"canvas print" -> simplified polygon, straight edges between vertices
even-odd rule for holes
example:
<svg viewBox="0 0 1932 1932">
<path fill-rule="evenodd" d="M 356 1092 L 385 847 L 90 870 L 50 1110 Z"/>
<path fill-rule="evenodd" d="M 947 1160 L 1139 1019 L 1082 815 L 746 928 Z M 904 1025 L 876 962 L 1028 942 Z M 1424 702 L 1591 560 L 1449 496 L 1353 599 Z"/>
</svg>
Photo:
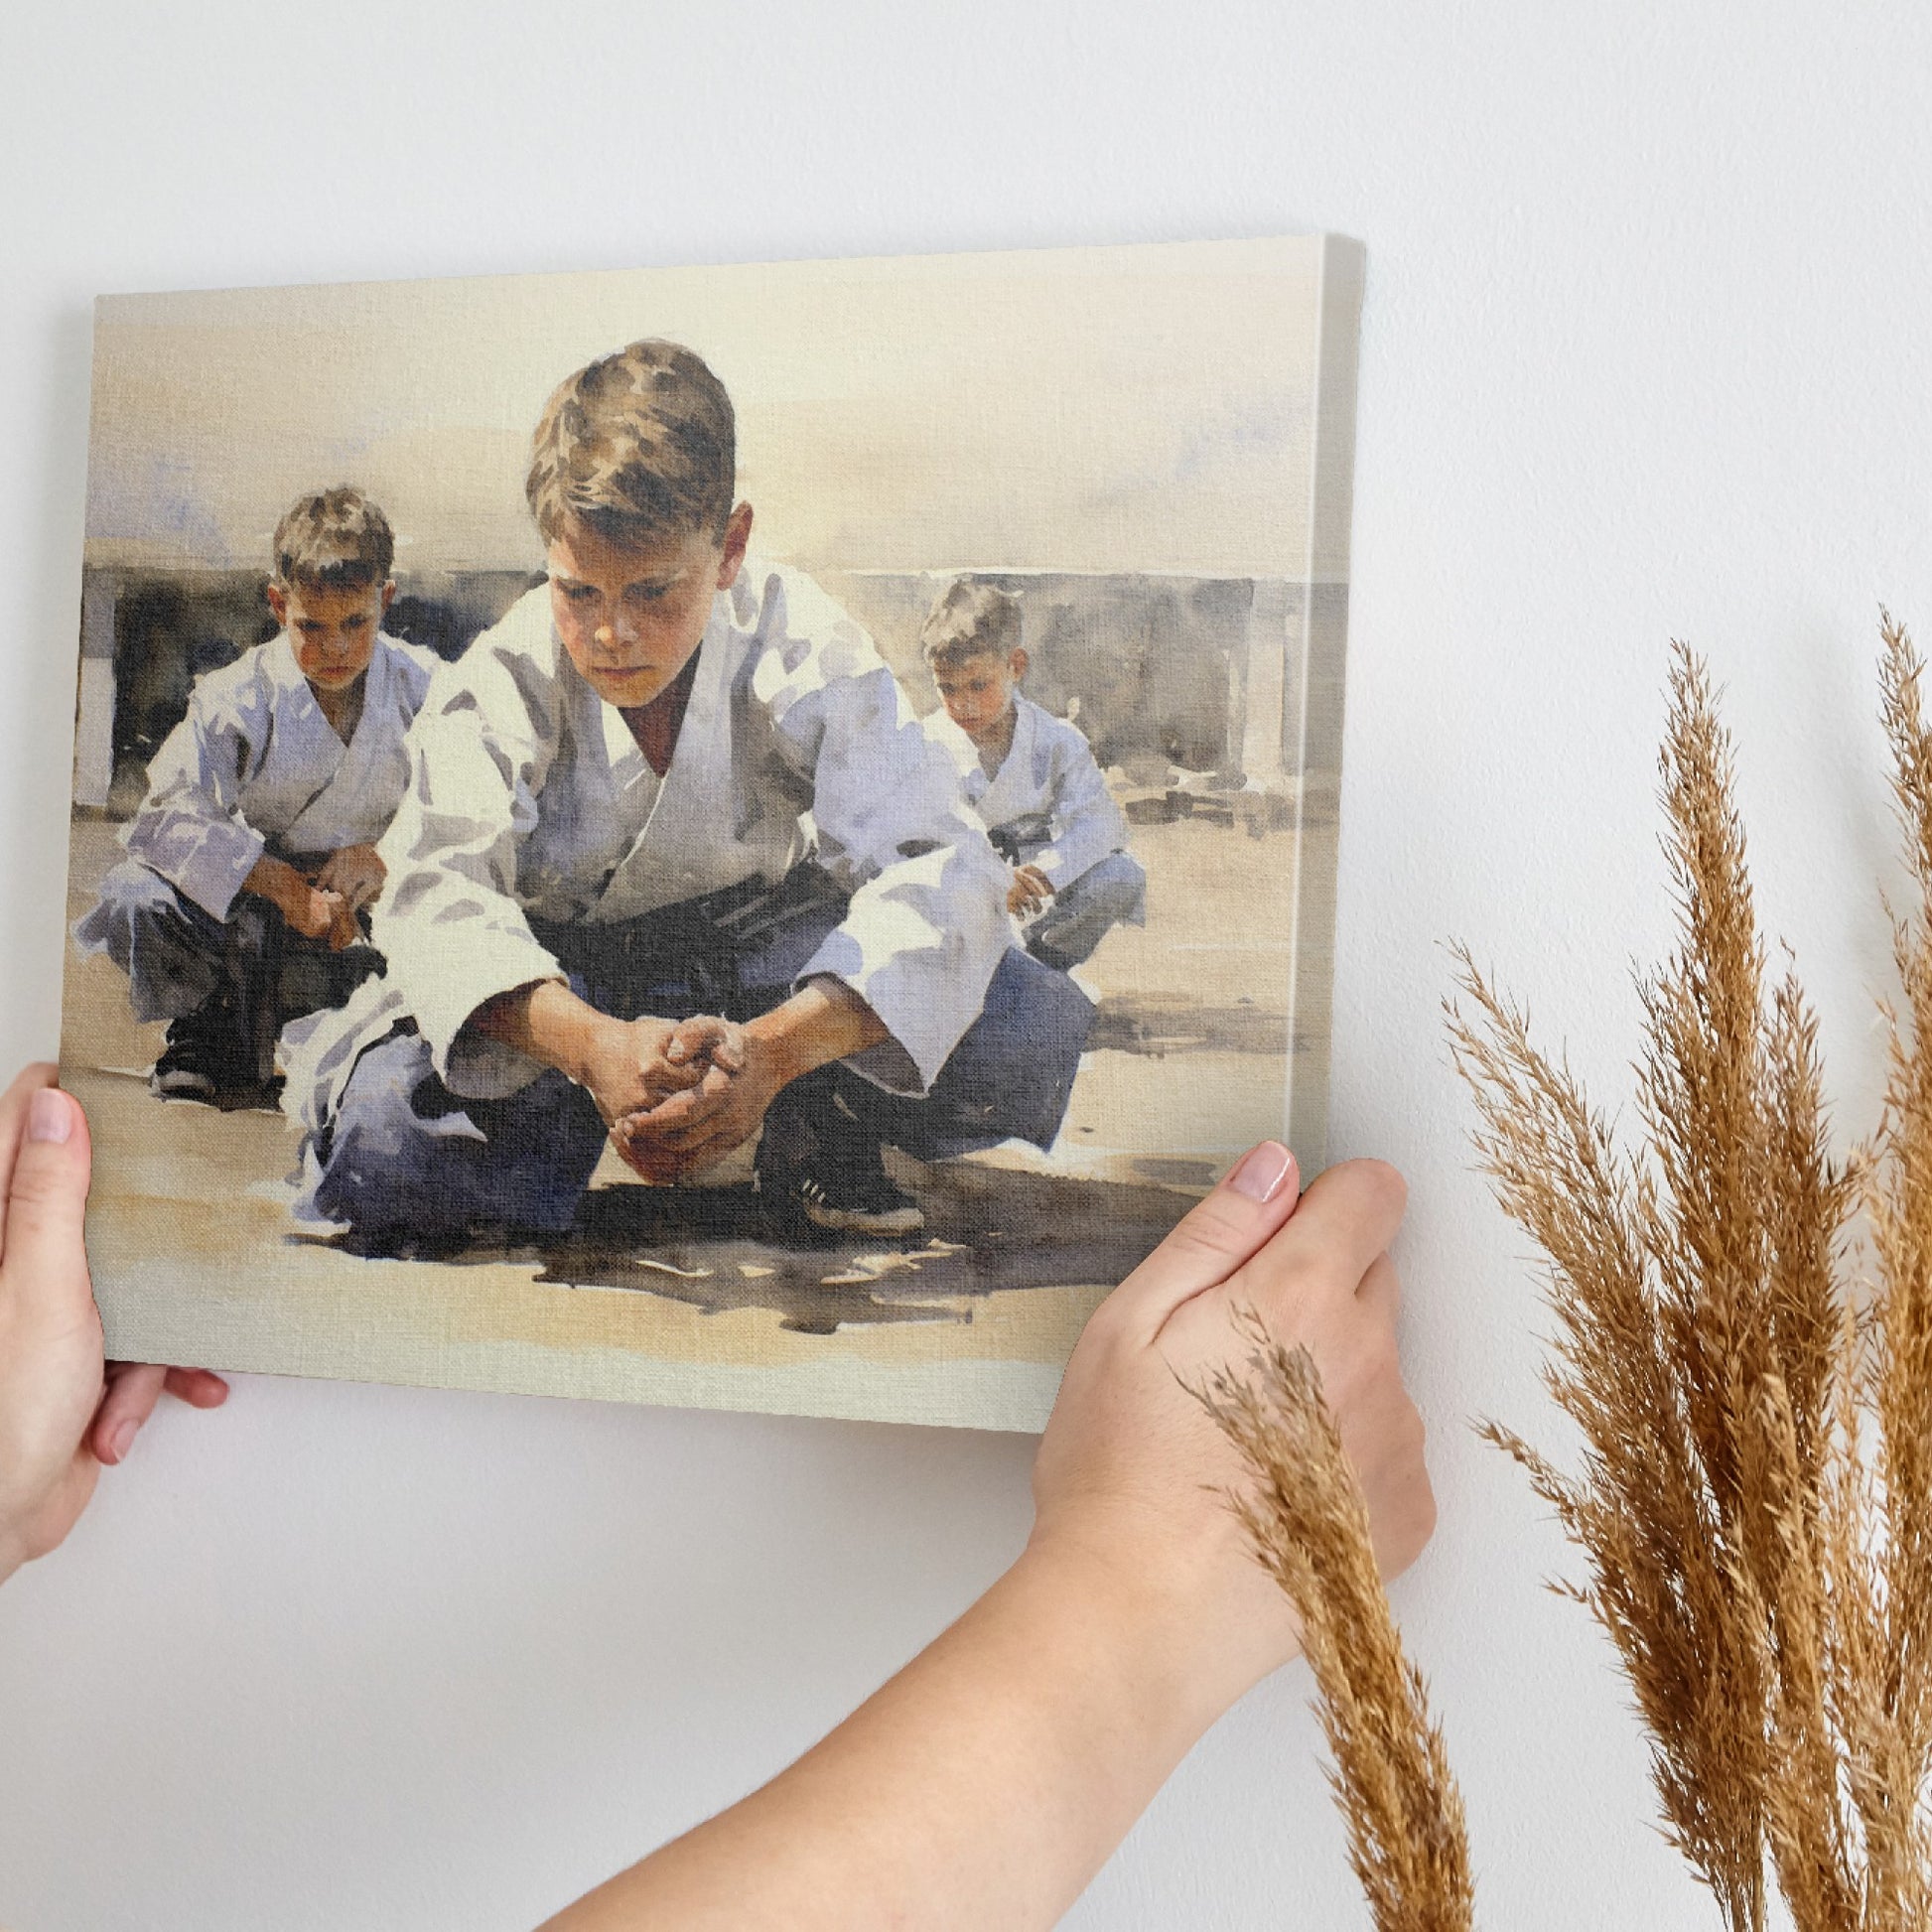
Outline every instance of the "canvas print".
<svg viewBox="0 0 1932 1932">
<path fill-rule="evenodd" d="M 112 1355 L 261 1370 L 1000 1428 L 1038 1428 L 1085 1316 L 1239 1151 L 1274 1134 L 1319 1166 L 1325 1105 L 1355 356 L 1363 251 L 1333 236 L 1282 240 L 102 298 L 96 312 L 62 1071 L 95 1125 L 90 1249 Z"/>
</svg>

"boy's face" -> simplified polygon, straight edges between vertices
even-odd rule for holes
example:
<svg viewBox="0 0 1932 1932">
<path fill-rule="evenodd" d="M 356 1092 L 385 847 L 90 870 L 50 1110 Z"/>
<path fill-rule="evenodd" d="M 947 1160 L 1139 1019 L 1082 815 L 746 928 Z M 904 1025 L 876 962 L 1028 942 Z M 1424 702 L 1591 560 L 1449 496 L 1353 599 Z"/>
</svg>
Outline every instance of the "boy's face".
<svg viewBox="0 0 1932 1932">
<path fill-rule="evenodd" d="M 1027 657 L 1024 649 L 1017 649 L 1006 659 L 993 652 L 979 652 L 952 665 L 934 667 L 933 678 L 948 714 L 970 737 L 981 737 L 999 727 L 1011 706 L 1014 685 L 1025 672 Z"/>
<path fill-rule="evenodd" d="M 270 585 L 267 596 L 273 613 L 291 638 L 300 668 L 313 687 L 329 691 L 345 690 L 364 674 L 371 659 L 380 622 L 395 595 L 393 582 L 348 589 Z"/>
<path fill-rule="evenodd" d="M 702 640 L 716 592 L 730 587 L 743 562 L 752 523 L 751 505 L 739 504 L 722 538 L 697 531 L 636 548 L 616 545 L 581 523 L 569 523 L 547 548 L 554 624 L 576 669 L 602 698 L 622 709 L 645 705 L 676 678 Z"/>
</svg>

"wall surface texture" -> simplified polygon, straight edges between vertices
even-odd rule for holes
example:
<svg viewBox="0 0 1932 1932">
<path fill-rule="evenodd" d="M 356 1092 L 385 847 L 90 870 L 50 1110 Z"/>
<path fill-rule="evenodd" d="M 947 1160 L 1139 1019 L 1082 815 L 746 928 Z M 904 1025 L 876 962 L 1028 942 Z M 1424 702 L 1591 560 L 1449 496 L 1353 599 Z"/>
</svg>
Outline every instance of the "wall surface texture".
<svg viewBox="0 0 1932 1932">
<path fill-rule="evenodd" d="M 1567 1558 L 1518 1478 L 1467 1427 L 1488 1413 L 1560 1442 L 1538 1388 L 1534 1271 L 1467 1168 L 1466 1107 L 1445 1062 L 1446 937 L 1466 936 L 1610 1100 L 1624 1095 L 1636 1025 L 1627 967 L 1668 941 L 1652 787 L 1668 639 L 1694 640 L 1726 688 L 1765 919 L 1791 943 L 1819 1006 L 1841 1131 L 1870 1122 L 1888 959 L 1876 886 L 1895 879 L 1873 711 L 1878 601 L 1932 628 L 1932 428 L 1926 396 L 1932 26 L 1915 7 L 1299 4 L 899 6 L 336 5 L 274 14 L 217 0 L 168 9 L 34 7 L 9 26 L 0 174 L 0 1066 L 54 1049 L 92 295 L 102 291 L 1338 230 L 1367 240 L 1330 1147 L 1391 1157 L 1411 1175 L 1404 1346 L 1433 1440 L 1444 1527 L 1397 1596 L 1465 1786 L 1489 1928 L 1714 1924 L 1652 1825 L 1643 1748 L 1601 1642 L 1539 1584 Z M 162 1414 L 65 1550 L 0 1594 L 0 1922 L 31 1931 L 517 1927 L 775 1770 L 939 1628 L 1012 1559 L 1029 1524 L 1026 1441 L 293 1382 L 243 1381 L 219 1417 Z M 1081 1928 L 1361 1925 L 1297 1671 L 1257 1692 L 1198 1748 L 1068 1921 Z"/>
</svg>

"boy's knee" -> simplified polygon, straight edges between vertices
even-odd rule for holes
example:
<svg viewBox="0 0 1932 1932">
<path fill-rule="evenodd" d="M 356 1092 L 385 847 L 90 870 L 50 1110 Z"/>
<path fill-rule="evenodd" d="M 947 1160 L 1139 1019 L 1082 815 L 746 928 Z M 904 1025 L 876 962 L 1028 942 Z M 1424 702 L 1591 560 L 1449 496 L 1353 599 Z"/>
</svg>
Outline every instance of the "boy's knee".
<svg viewBox="0 0 1932 1932">
<path fill-rule="evenodd" d="M 555 1231 L 569 1224 L 602 1151 L 606 1134 L 593 1104 L 559 1074 L 546 1074 L 514 1100 L 505 1119 L 494 1104 L 467 1100 L 449 1091 L 435 1071 L 428 1045 L 418 1035 L 404 1033 L 365 1050 L 350 1076 L 327 1132 L 310 1143 L 316 1176 L 306 1192 L 309 1204 L 322 1218 L 348 1226 L 359 1240 L 376 1247 L 462 1240 L 484 1226 Z"/>
<path fill-rule="evenodd" d="M 109 916 L 130 925 L 183 924 L 189 919 L 185 903 L 174 886 L 146 866 L 129 859 L 114 867 L 103 879 L 98 896 L 101 908 Z"/>
<path fill-rule="evenodd" d="M 1120 916 L 1134 909 L 1145 893 L 1146 873 L 1139 861 L 1130 853 L 1120 852 L 1112 855 L 1098 869 L 1107 903 L 1110 909 L 1118 907 Z"/>
<path fill-rule="evenodd" d="M 439 1166 L 438 1123 L 419 1119 L 414 1104 L 415 1089 L 431 1070 L 428 1051 L 419 1038 L 407 1035 L 368 1048 L 345 1084 L 337 1109 L 324 1134 L 310 1138 L 314 1176 L 309 1190 L 315 1209 L 329 1220 L 342 1223 L 360 1233 L 402 1231 L 435 1232 L 453 1195 L 433 1171 Z"/>
<path fill-rule="evenodd" d="M 345 1129 L 398 1152 L 433 1124 L 418 1118 L 414 1099 L 418 1086 L 434 1072 L 429 1046 L 415 1033 L 402 1033 L 364 1049 L 343 1088 L 334 1123 L 339 1137 Z"/>
</svg>

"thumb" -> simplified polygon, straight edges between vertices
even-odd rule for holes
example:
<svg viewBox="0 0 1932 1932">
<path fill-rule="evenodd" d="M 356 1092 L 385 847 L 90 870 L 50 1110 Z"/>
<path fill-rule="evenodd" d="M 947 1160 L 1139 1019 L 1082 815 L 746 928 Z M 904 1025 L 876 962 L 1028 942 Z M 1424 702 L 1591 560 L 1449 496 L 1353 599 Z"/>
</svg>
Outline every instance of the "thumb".
<svg viewBox="0 0 1932 1932">
<path fill-rule="evenodd" d="M 8 1180 L 0 1264 L 0 1290 L 21 1309 L 62 1320 L 91 1297 L 84 1246 L 84 1210 L 90 1174 L 90 1140 L 79 1104 L 57 1087 L 45 1085 L 26 1093 L 18 1149 Z"/>
<path fill-rule="evenodd" d="M 737 1045 L 737 1028 L 723 1018 L 712 1016 L 697 1016 L 679 1023 L 673 1034 L 667 1057 L 680 1062 L 704 1053 L 728 1071 L 735 1071 L 742 1062 L 742 1053 Z"/>
</svg>

